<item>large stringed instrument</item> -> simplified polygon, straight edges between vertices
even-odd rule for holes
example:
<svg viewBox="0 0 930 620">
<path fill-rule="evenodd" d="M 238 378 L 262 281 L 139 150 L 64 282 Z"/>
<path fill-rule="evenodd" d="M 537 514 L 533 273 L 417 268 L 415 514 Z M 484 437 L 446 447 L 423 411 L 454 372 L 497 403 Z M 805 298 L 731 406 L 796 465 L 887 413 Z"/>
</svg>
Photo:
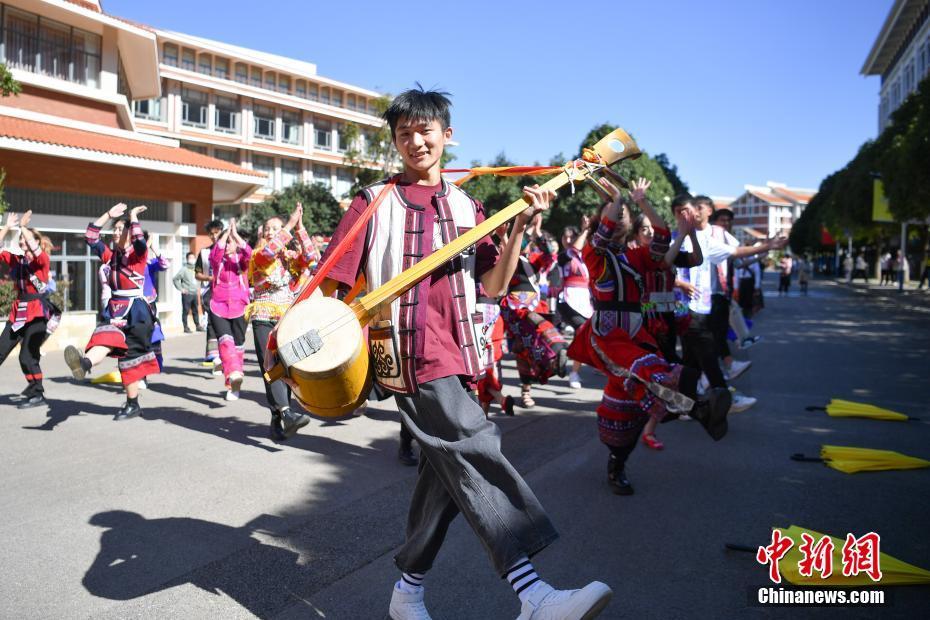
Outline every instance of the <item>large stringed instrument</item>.
<svg viewBox="0 0 930 620">
<path fill-rule="evenodd" d="M 504 224 L 516 218 L 529 204 L 521 198 L 456 238 L 386 283 L 349 304 L 335 298 L 323 296 L 319 290 L 303 291 L 279 322 L 274 339 L 268 344 L 274 364 L 264 375 L 269 382 L 284 378 L 291 387 L 299 403 L 312 414 L 326 418 L 340 417 L 355 409 L 366 400 L 372 382 L 368 349 L 363 330 L 383 305 L 391 303 L 425 278 Z M 567 185 L 593 180 L 595 173 L 609 172 L 608 165 L 640 156 L 640 151 L 633 139 L 622 129 L 616 129 L 585 151 L 583 156 L 564 165 L 561 172 L 544 183 L 540 188 L 555 190 Z"/>
</svg>

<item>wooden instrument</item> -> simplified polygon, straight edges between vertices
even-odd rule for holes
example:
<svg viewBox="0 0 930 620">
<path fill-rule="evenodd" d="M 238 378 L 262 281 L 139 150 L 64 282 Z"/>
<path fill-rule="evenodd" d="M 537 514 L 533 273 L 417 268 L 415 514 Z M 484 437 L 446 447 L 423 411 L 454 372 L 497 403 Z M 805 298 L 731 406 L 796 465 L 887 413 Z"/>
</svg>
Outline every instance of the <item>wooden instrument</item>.
<svg viewBox="0 0 930 620">
<path fill-rule="evenodd" d="M 360 406 L 367 397 L 372 381 L 363 327 L 376 315 L 383 304 L 389 304 L 433 272 L 524 211 L 528 203 L 521 198 L 447 244 L 378 288 L 348 305 L 334 298 L 326 298 L 317 290 L 310 297 L 294 304 L 279 322 L 276 334 L 276 363 L 264 374 L 269 383 L 284 377 L 292 389 L 299 403 L 312 414 L 328 418 L 343 416 Z M 540 188 L 556 190 L 568 184 L 580 183 L 621 160 L 639 157 L 640 151 L 633 139 L 621 129 L 616 129 L 585 152 L 584 156 L 566 164 L 563 171 L 543 184 Z"/>
</svg>

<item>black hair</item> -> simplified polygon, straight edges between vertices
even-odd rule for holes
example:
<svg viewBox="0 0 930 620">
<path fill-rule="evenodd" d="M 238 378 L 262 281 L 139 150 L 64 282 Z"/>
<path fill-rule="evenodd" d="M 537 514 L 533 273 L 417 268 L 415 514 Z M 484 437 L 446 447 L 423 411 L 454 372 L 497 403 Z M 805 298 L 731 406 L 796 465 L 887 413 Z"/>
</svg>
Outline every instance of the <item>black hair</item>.
<svg viewBox="0 0 930 620">
<path fill-rule="evenodd" d="M 149 241 L 149 232 L 148 230 L 144 230 L 143 232 L 143 236 L 146 241 Z"/>
<path fill-rule="evenodd" d="M 685 192 L 677 195 L 674 197 L 671 203 L 671 208 L 674 213 L 675 208 L 681 207 L 689 203 L 693 203 L 694 197 L 689 193 Z"/>
<path fill-rule="evenodd" d="M 192 256 L 196 257 L 196 254 L 193 252 L 188 252 L 185 258 L 188 257 Z"/>
<path fill-rule="evenodd" d="M 699 208 L 700 207 L 706 206 L 710 207 L 713 212 L 715 210 L 715 206 L 713 200 L 709 197 L 705 195 L 696 195 L 692 201 L 694 206 Z"/>
<path fill-rule="evenodd" d="M 114 226 L 118 223 L 123 223 L 125 231 L 129 229 L 131 225 L 130 219 L 127 217 L 121 217 L 114 221 Z"/>
<path fill-rule="evenodd" d="M 447 129 L 451 124 L 450 106 L 451 108 L 450 92 L 432 90 L 427 91 L 417 82 L 416 88 L 405 91 L 393 99 L 383 115 L 389 125 L 393 140 L 397 125 L 401 118 L 405 118 L 410 121 L 439 121 L 443 129 Z"/>
<path fill-rule="evenodd" d="M 212 220 L 205 225 L 205 230 L 209 232 L 210 230 L 219 229 L 221 232 L 225 227 L 220 220 Z"/>
</svg>

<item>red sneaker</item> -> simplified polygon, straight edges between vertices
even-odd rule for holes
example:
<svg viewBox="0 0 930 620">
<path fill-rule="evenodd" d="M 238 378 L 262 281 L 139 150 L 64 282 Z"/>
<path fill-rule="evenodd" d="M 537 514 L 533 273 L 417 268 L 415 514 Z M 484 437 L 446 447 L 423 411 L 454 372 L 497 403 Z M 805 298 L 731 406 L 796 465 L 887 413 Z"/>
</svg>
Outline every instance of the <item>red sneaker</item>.
<svg viewBox="0 0 930 620">
<path fill-rule="evenodd" d="M 661 450 L 664 448 L 664 444 L 656 438 L 654 434 L 650 433 L 642 435 L 642 442 L 650 448 L 654 450 Z"/>
</svg>

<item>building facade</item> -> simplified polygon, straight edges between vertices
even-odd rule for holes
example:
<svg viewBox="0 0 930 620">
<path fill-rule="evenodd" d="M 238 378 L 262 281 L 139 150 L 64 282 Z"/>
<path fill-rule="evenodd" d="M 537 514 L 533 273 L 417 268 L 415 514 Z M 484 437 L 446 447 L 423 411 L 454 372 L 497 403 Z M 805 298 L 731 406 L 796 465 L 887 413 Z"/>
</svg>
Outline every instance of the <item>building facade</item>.
<svg viewBox="0 0 930 620">
<path fill-rule="evenodd" d="M 861 70 L 861 74 L 866 76 L 881 75 L 878 116 L 878 128 L 880 134 L 890 122 L 892 114 L 910 94 L 916 90 L 918 83 L 930 73 L 930 0 L 895 0 Z"/>
<path fill-rule="evenodd" d="M 816 190 L 804 188 L 789 187 L 785 184 L 770 181 L 764 186 L 744 185 L 745 192 L 731 202 L 729 208 L 734 212 L 733 227 L 734 235 L 743 243 L 757 239 L 789 235 L 792 227 L 815 194 Z"/>
<path fill-rule="evenodd" d="M 148 205 L 143 221 L 153 246 L 176 265 L 160 281 L 159 311 L 166 326 L 177 326 L 172 315 L 180 309 L 180 298 L 169 282 L 187 252 L 208 242 L 200 233 L 217 211 L 235 212 L 296 181 L 322 181 L 339 197 L 352 184 L 342 154 L 346 147 L 342 128 L 351 121 L 364 130 L 381 126 L 373 106 L 378 94 L 318 77 L 312 65 L 172 33 L 164 33 L 105 14 L 97 0 L 0 0 L 0 58 L 23 88 L 20 95 L 0 99 L 0 167 L 6 172 L 4 195 L 13 212 L 33 211 L 33 224 L 53 242 L 52 267 L 67 313 L 52 345 L 80 342 L 93 326 L 99 298 L 98 263 L 82 241 L 85 226 L 116 202 Z M 7 247 L 16 248 L 17 239 L 7 239 Z"/>
</svg>

